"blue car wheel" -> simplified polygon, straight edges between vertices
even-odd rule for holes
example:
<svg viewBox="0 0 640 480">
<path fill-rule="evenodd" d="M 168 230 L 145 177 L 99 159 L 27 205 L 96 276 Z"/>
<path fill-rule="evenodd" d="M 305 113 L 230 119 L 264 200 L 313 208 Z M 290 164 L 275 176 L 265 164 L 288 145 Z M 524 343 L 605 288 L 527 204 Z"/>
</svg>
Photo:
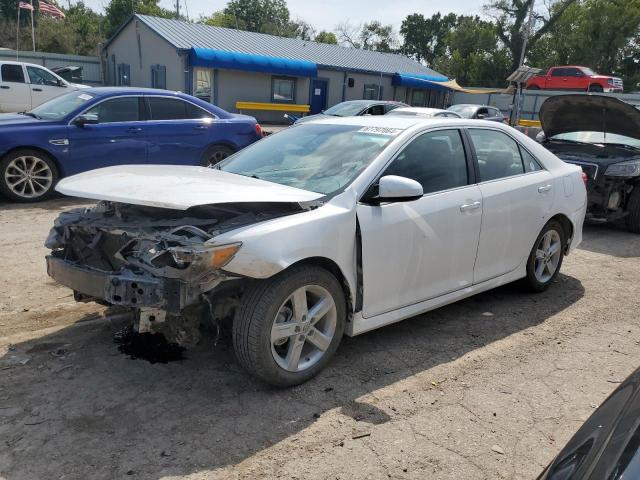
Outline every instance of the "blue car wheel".
<svg viewBox="0 0 640 480">
<path fill-rule="evenodd" d="M 0 192 L 9 199 L 20 202 L 34 202 L 42 200 L 52 193 L 59 176 L 57 167 L 51 158 L 43 152 L 30 149 L 21 149 L 10 153 L 0 161 Z"/>
</svg>

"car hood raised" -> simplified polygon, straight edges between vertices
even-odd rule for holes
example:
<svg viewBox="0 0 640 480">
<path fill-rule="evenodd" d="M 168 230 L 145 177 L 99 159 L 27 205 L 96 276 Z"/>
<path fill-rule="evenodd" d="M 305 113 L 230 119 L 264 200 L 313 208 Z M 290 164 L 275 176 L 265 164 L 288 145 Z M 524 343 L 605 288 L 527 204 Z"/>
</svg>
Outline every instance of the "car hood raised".
<svg viewBox="0 0 640 480">
<path fill-rule="evenodd" d="M 585 94 L 583 95 L 561 95 L 548 98 L 541 106 L 539 116 L 543 130 L 548 138 L 561 133 L 594 131 L 612 133 L 623 135 L 633 138 L 640 139 L 640 112 L 633 106 L 615 98 L 599 95 Z"/>
<path fill-rule="evenodd" d="M 267 202 L 297 203 L 311 201 L 321 198 L 322 194 L 204 167 L 168 165 L 123 165 L 93 170 L 63 179 L 58 183 L 56 190 L 63 194 L 78 197 L 181 210 L 200 205 L 232 203 Z"/>
</svg>

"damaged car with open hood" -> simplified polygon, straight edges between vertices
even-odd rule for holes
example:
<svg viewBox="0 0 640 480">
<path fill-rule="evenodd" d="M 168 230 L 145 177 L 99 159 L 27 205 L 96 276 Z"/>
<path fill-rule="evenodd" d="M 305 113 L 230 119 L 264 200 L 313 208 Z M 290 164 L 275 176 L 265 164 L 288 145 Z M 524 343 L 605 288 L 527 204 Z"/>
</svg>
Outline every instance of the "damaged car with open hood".
<svg viewBox="0 0 640 480">
<path fill-rule="evenodd" d="M 187 346 L 198 341 L 199 324 L 228 325 L 237 359 L 246 370 L 272 385 L 287 386 L 304 382 L 318 373 L 333 356 L 344 334 L 353 336 L 396 322 L 516 280 L 540 293 L 556 280 L 564 257 L 581 242 L 587 197 L 580 168 L 561 161 L 535 141 L 500 123 L 461 119 L 367 116 L 326 119 L 297 125 L 266 138 L 211 167 L 137 165 L 109 167 L 63 179 L 56 188 L 63 194 L 98 200 L 96 207 L 66 211 L 57 218 L 46 242 L 48 275 L 74 291 L 75 299 L 130 308 L 139 331 L 161 332 L 170 340 Z"/>
<path fill-rule="evenodd" d="M 602 95 L 585 94 L 581 95 L 562 95 L 548 98 L 542 105 L 539 114 L 543 131 L 537 137 L 547 149 L 566 162 L 580 166 L 588 177 L 588 218 L 597 221 L 624 222 L 629 232 L 640 233 L 640 111 L 635 107 L 619 99 Z"/>
</svg>

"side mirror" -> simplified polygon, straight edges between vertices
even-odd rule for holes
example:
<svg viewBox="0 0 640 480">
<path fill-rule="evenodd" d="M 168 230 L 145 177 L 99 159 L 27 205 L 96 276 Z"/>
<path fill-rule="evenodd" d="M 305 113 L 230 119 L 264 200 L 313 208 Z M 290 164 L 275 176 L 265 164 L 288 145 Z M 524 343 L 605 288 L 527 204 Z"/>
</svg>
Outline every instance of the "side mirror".
<svg viewBox="0 0 640 480">
<path fill-rule="evenodd" d="M 91 125 L 100 123 L 99 122 L 98 115 L 92 114 L 85 114 L 77 117 L 76 118 L 73 123 L 77 126 L 82 128 L 86 125 Z"/>
<path fill-rule="evenodd" d="M 546 140 L 546 134 L 542 131 L 541 131 L 536 135 L 535 140 L 539 143 L 544 143 Z"/>
<path fill-rule="evenodd" d="M 482 113 L 480 113 L 476 115 L 476 118 L 479 119 L 484 119 L 488 117 L 488 114 Z"/>
<path fill-rule="evenodd" d="M 57 82 L 57 86 L 65 88 L 68 86 L 67 83 L 62 80 L 58 79 Z"/>
<path fill-rule="evenodd" d="M 395 202 L 410 201 L 418 199 L 423 196 L 423 189 L 421 184 L 415 180 L 404 177 L 392 175 L 386 175 L 380 178 L 378 185 L 378 194 L 369 198 L 369 202 L 376 204 L 387 202 Z"/>
</svg>

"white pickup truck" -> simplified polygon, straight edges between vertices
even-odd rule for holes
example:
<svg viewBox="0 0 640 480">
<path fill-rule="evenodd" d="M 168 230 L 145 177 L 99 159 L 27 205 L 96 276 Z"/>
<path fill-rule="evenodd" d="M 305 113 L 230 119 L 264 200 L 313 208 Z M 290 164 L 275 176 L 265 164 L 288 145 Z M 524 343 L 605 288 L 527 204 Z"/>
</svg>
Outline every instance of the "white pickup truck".
<svg viewBox="0 0 640 480">
<path fill-rule="evenodd" d="M 88 87 L 84 85 L 70 83 L 43 66 L 28 63 L 3 61 L 0 64 L 0 113 L 6 113 L 30 110 L 47 101 L 70 91 Z"/>
</svg>

